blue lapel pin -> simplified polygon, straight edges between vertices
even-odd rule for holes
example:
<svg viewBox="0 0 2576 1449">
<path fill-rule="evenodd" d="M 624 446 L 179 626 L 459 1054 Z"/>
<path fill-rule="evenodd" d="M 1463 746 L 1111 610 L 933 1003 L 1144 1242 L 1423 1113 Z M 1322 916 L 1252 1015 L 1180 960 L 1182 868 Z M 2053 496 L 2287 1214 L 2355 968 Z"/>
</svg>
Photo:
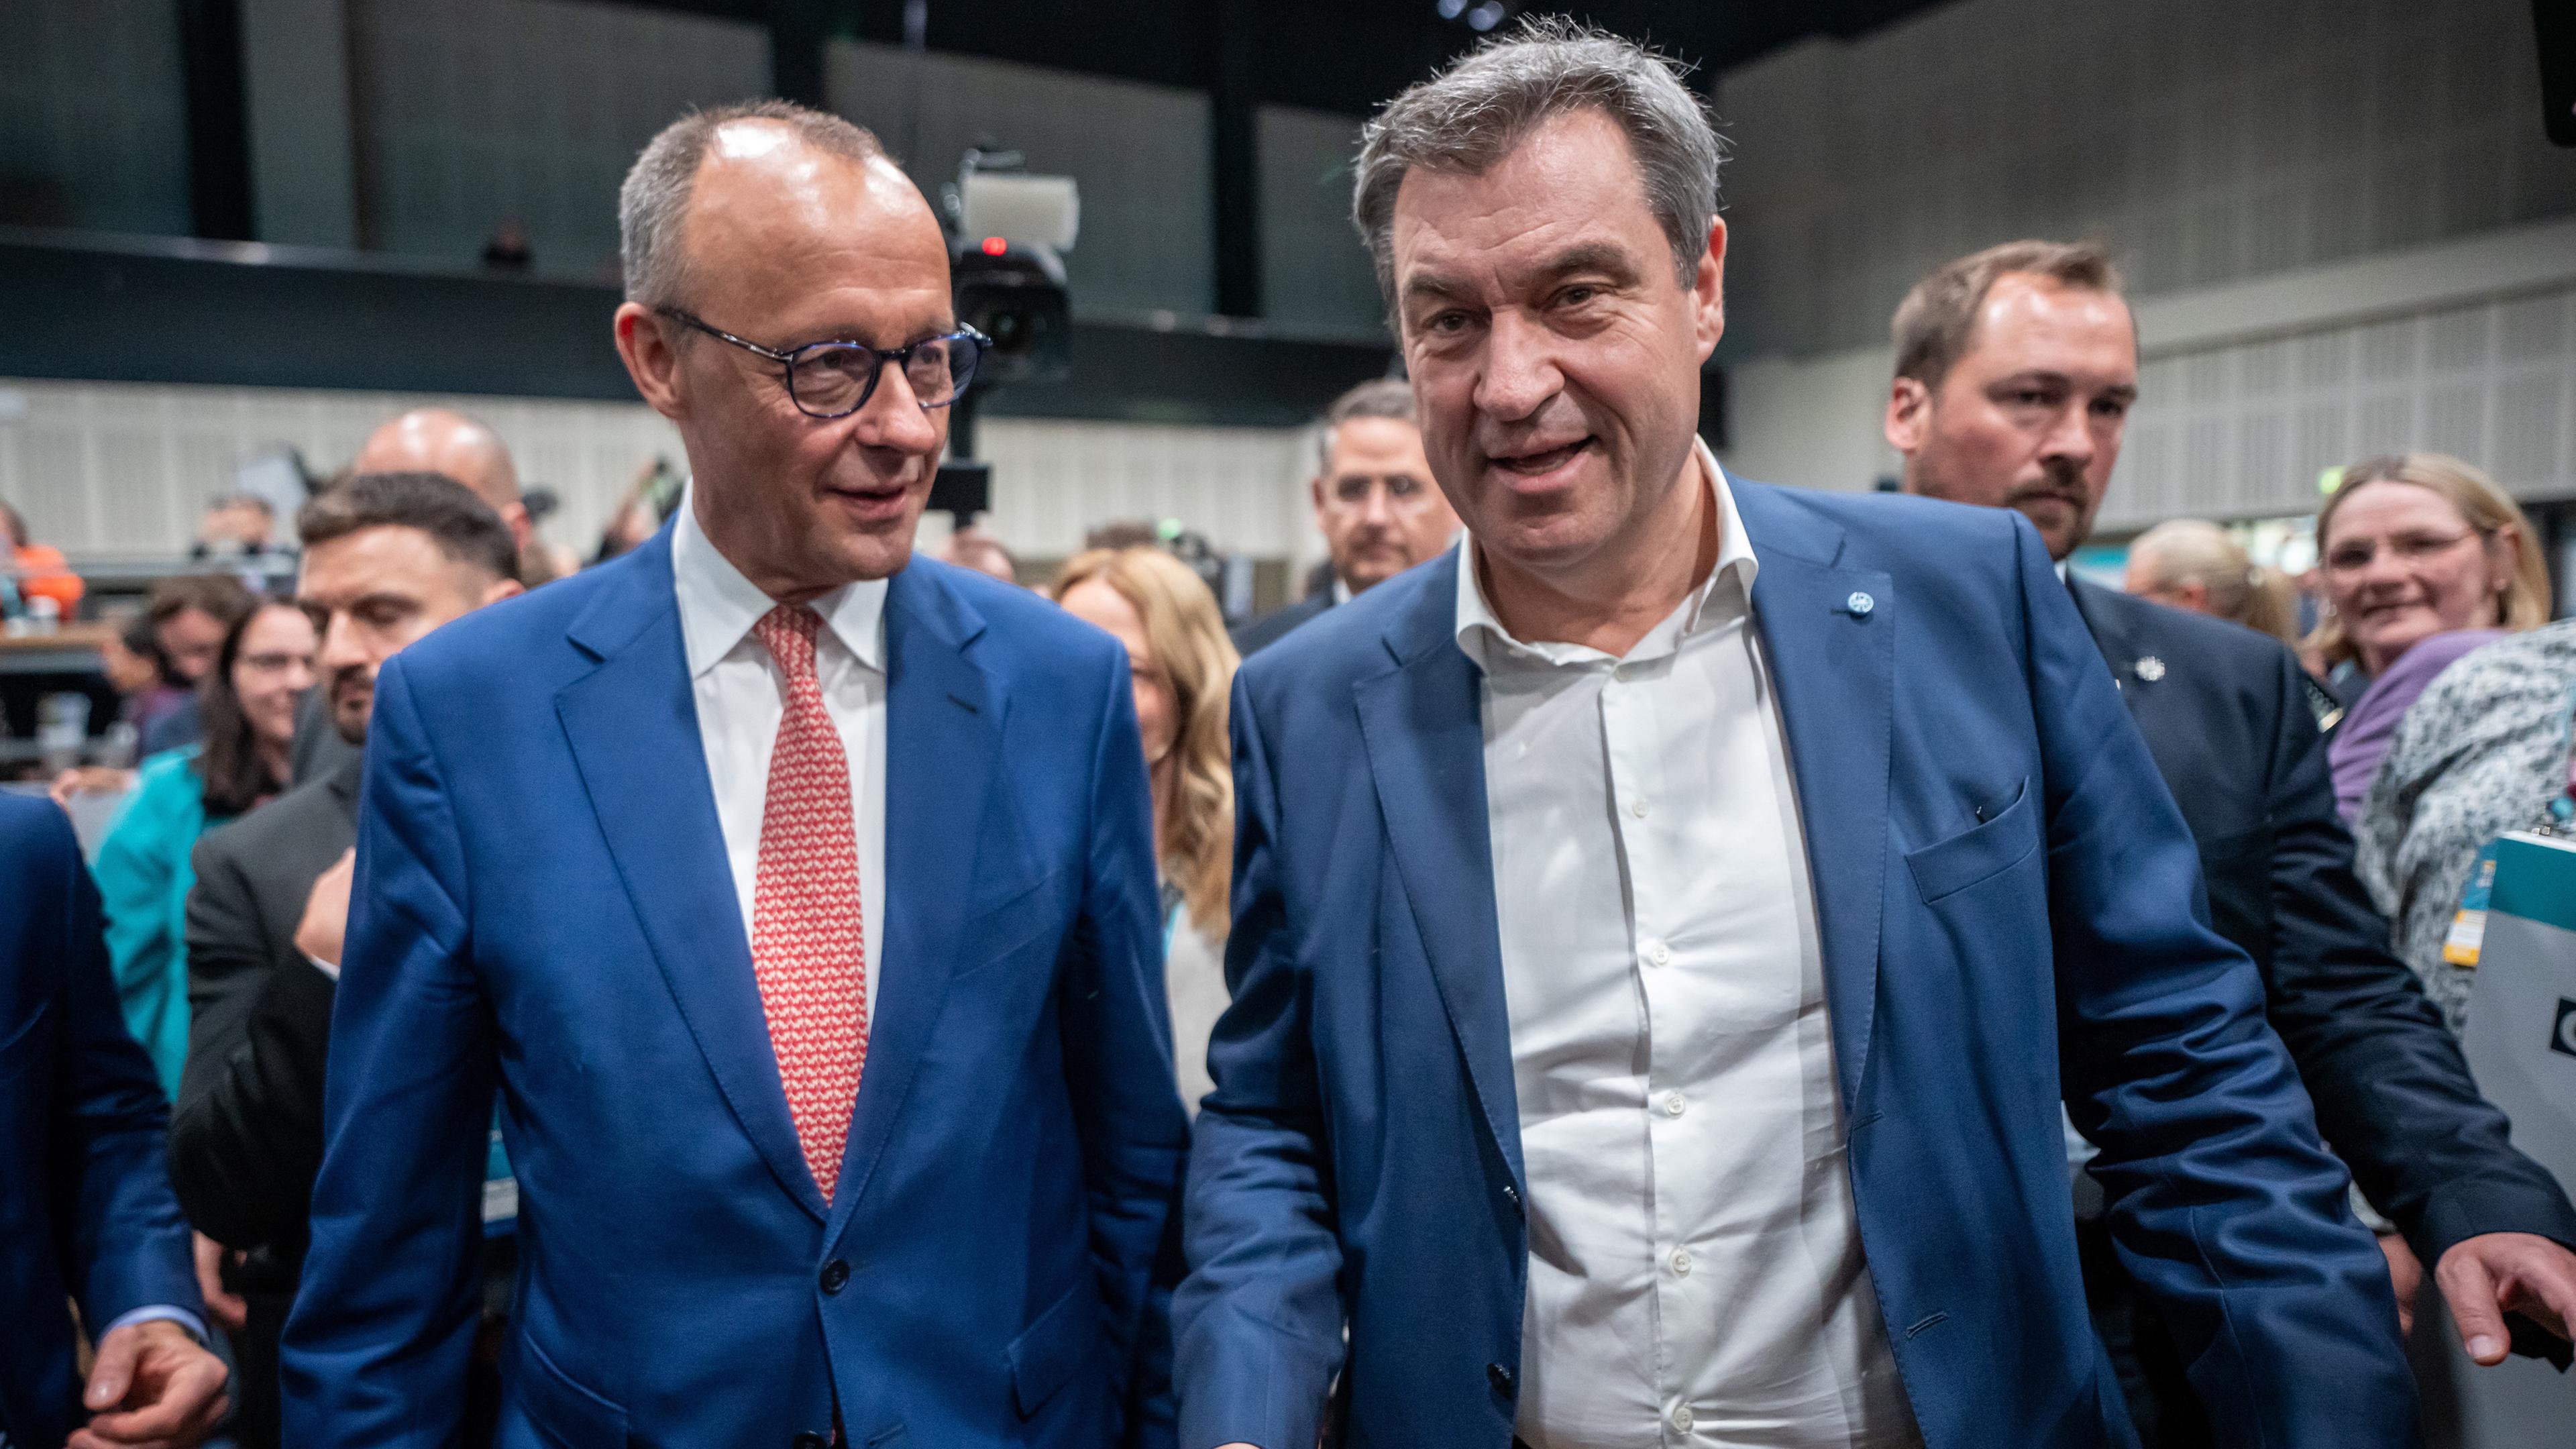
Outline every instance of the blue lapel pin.
<svg viewBox="0 0 2576 1449">
<path fill-rule="evenodd" d="M 1845 608 L 1855 618 L 1865 618 L 1873 612 L 1876 600 L 1869 593 L 1861 591 L 1853 591 L 1845 601 Z"/>
</svg>

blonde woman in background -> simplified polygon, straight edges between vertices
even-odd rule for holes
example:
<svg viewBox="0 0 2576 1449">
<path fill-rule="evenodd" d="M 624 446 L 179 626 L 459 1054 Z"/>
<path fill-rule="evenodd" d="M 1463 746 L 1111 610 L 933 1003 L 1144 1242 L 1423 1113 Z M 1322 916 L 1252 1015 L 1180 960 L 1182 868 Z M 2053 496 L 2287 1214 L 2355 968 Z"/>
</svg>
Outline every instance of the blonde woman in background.
<svg viewBox="0 0 2576 1449">
<path fill-rule="evenodd" d="M 1211 1086 L 1205 1050 L 1214 1023 L 1229 1002 L 1223 971 L 1234 834 L 1234 802 L 1228 738 L 1228 701 L 1239 658 L 1227 635 L 1218 604 L 1194 571 L 1158 548 L 1089 549 L 1066 562 L 1051 592 L 1062 608 L 1122 641 L 1130 658 L 1136 708 L 1148 769 L 1165 920 L 1166 970 L 1179 1086 L 1192 1116 Z"/>
<path fill-rule="evenodd" d="M 2176 608 L 2221 618 L 2272 636 L 2295 648 L 2299 644 L 2293 584 L 2277 571 L 2253 563 L 2238 542 L 2214 522 L 2180 518 L 2155 526 L 2130 544 L 2124 591 Z"/>
<path fill-rule="evenodd" d="M 2362 802 L 2409 708 L 2435 677 L 2461 656 L 2507 633 L 2531 630 L 2549 621 L 2551 592 L 2535 531 L 2514 500 L 2477 468 L 2440 454 L 2410 453 L 2368 459 L 2349 466 L 2319 512 L 2316 530 L 2320 574 L 2330 611 L 2308 642 L 2334 674 L 2328 682 L 2353 705 L 2328 748 L 2338 807 L 2355 824 Z"/>
</svg>

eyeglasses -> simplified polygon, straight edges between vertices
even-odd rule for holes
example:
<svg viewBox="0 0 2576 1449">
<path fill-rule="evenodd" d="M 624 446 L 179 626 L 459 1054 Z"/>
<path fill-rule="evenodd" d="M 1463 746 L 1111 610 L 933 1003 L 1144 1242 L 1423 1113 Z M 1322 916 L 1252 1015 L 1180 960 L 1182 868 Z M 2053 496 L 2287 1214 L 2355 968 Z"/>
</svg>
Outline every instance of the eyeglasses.
<svg viewBox="0 0 2576 1449">
<path fill-rule="evenodd" d="M 790 398 L 804 414 L 817 419 L 839 419 L 867 405 L 888 362 L 901 367 L 921 408 L 947 407 L 965 392 L 991 339 L 972 327 L 917 341 L 901 348 L 879 349 L 855 342 L 827 340 L 780 352 L 716 328 L 686 310 L 661 305 L 654 310 L 673 320 L 782 366 Z"/>
<path fill-rule="evenodd" d="M 2485 530 L 2472 530 L 2454 534 L 2415 533 L 2398 535 L 2385 540 L 2385 546 L 2401 566 L 2413 567 L 2429 562 L 2466 541 L 2487 537 Z M 2376 542 L 2357 540 L 2333 547 L 2325 556 L 2324 567 L 2330 574 L 2356 574 L 2370 566 L 2382 545 Z"/>
</svg>

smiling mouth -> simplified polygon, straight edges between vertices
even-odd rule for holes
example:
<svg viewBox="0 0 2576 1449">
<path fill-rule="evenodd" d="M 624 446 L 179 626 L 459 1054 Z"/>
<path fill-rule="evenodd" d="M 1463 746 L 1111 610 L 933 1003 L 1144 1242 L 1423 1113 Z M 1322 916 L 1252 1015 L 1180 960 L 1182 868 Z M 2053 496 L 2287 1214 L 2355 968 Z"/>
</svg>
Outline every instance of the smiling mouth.
<svg viewBox="0 0 2576 1449">
<path fill-rule="evenodd" d="M 1514 456 L 1491 455 L 1490 461 L 1496 468 L 1526 477 L 1542 476 L 1563 466 L 1594 445 L 1596 439 L 1588 436 L 1570 443 L 1541 451 L 1530 452 Z"/>
</svg>

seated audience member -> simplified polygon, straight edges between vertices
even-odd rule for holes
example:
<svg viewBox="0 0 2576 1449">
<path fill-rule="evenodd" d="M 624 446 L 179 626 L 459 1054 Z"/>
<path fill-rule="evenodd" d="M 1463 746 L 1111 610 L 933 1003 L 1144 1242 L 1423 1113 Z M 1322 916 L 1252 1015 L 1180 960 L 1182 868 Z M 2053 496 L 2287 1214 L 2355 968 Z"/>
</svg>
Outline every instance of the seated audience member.
<svg viewBox="0 0 2576 1449">
<path fill-rule="evenodd" d="M 69 811 L 74 794 L 121 794 L 133 785 L 131 745 L 139 743 L 145 724 L 189 696 L 169 685 L 148 615 L 137 611 L 112 624 L 113 632 L 101 643 L 101 673 L 119 696 L 116 724 L 130 733 L 125 763 L 104 763 L 67 769 L 56 776 L 48 792 L 57 803 Z"/>
<path fill-rule="evenodd" d="M 2362 878 L 2394 924 L 2398 949 L 2456 1030 L 2462 1025 L 2474 972 L 2474 953 L 2446 952 L 2446 939 L 2479 852 L 2502 834 L 2547 823 L 2571 784 L 2567 705 L 2576 694 L 2576 621 L 2562 621 L 2497 639 L 2451 664 L 2421 690 L 2399 724 L 2355 821 Z"/>
<path fill-rule="evenodd" d="M 937 556 L 943 561 L 980 572 L 1006 583 L 1019 583 L 1017 559 L 1000 540 L 981 528 L 970 525 L 953 532 L 937 551 Z"/>
<path fill-rule="evenodd" d="M 198 742 L 203 734 L 196 691 L 212 667 L 226 634 L 254 605 L 256 597 L 233 576 L 219 574 L 167 577 L 155 583 L 147 596 L 146 613 L 170 681 L 186 692 L 179 702 L 142 727 L 138 748 L 139 759 Z"/>
<path fill-rule="evenodd" d="M 1055 597 L 1064 609 L 1118 638 L 1128 653 L 1151 794 L 1164 923 L 1166 985 L 1170 1003 L 1177 1076 L 1184 1105 L 1193 1113 L 1212 1085 L 1206 1063 L 1206 1041 L 1229 1000 L 1223 970 L 1233 846 L 1233 790 L 1228 741 L 1228 703 L 1237 661 L 1214 598 L 1193 570 L 1157 548 L 1085 551 L 1067 562 L 1055 584 Z"/>
<path fill-rule="evenodd" d="M 1243 626 L 1233 636 L 1240 653 L 1248 657 L 1320 613 L 1443 551 L 1455 537 L 1460 522 L 1433 477 L 1424 446 L 1412 387 L 1402 380 L 1382 379 L 1359 384 L 1334 401 L 1324 416 L 1319 474 L 1309 483 L 1315 520 L 1327 544 L 1331 574 L 1327 588 L 1310 588 L 1304 599 Z"/>
<path fill-rule="evenodd" d="M 274 510 L 268 500 L 252 492 L 218 496 L 209 502 L 200 519 L 197 534 L 189 554 L 193 560 L 224 559 L 256 559 L 276 551 Z"/>
<path fill-rule="evenodd" d="M 172 1197 L 164 1165 L 165 1099 L 153 1080 L 152 1065 L 121 1024 L 95 894 L 69 823 L 47 800 L 0 794 L 0 1445 L 52 1449 L 80 1430 L 80 1449 L 125 1444 L 183 1446 L 200 1442 L 225 1410 L 223 1364 L 206 1349 L 185 1224 Z M 85 1387 L 77 1370 L 83 1327 L 96 1349 Z"/>
<path fill-rule="evenodd" d="M 2535 628 L 2549 620 L 2550 585 L 2534 529 L 2513 499 L 2473 466 L 2443 455 L 2418 453 L 2372 458 L 2350 466 L 2318 514 L 2316 532 L 2323 586 L 2331 611 L 2309 641 L 2353 708 L 2329 750 L 2339 808 L 2349 819 L 2355 814 L 2410 703 L 2452 662 L 2503 633 Z"/>
<path fill-rule="evenodd" d="M 22 600 L 49 598 L 56 604 L 59 619 L 70 620 L 85 591 L 84 581 L 70 569 L 61 550 L 32 542 L 23 517 L 12 505 L 0 501 L 0 549 L 6 549 L 14 568 L 14 585 Z"/>
<path fill-rule="evenodd" d="M 1108 520 L 1085 531 L 1084 550 L 1119 550 L 1131 548 L 1161 548 L 1165 542 L 1161 529 L 1151 521 L 1139 519 Z"/>
<path fill-rule="evenodd" d="M 200 691 L 203 741 L 145 759 L 98 852 L 94 873 L 103 899 L 108 946 L 127 1025 L 152 1059 L 165 1093 L 175 1099 L 190 1035 L 184 913 L 194 878 L 189 856 L 206 828 L 241 815 L 286 788 L 297 700 L 312 684 L 316 637 L 311 621 L 292 603 L 263 602 L 232 626 Z"/>
<path fill-rule="evenodd" d="M 2353 843 L 2334 813 L 2323 747 L 2297 660 L 2278 639 L 2069 578 L 2072 598 L 2198 848 L 2211 924 L 2252 958 L 2263 980 L 2265 1016 L 2286 1045 L 2315 1106 L 2317 1129 L 2399 1231 L 2379 1234 L 2404 1317 L 2430 1263 L 2473 1357 L 2491 1365 L 2506 1356 L 2505 1312 L 2522 1310 L 2564 1339 L 2576 1296 L 2576 1212 L 2545 1170 L 2509 1145 L 2507 1121 L 2482 1098 L 2440 1016 L 2389 949 L 2386 926 L 2353 874 Z M 2022 241 L 1936 267 L 1903 301 L 1892 325 L 1898 360 L 1883 431 L 1904 457 L 1906 491 L 2023 512 L 2057 562 L 2085 543 L 2108 487 L 2138 387 L 2135 326 L 2108 255 L 2099 245 Z M 2199 1445 L 2215 1437 L 2162 1318 L 2137 1292 L 2096 1210 L 2078 1212 L 2089 1302 L 2147 1446 Z M 2080 1203 L 2098 1202 L 2090 1172 L 2078 1180 Z"/>
<path fill-rule="evenodd" d="M 2130 544 L 2124 588 L 2127 592 L 2161 604 L 2228 620 L 2295 646 L 2299 637 L 2295 627 L 2296 594 L 2292 582 L 2275 571 L 2253 563 L 2242 547 L 2220 525 L 2197 519 L 2178 519 L 2155 525 Z"/>
<path fill-rule="evenodd" d="M 245 1303 L 247 1322 L 234 1338 L 242 1410 L 235 1432 L 246 1449 L 278 1443 L 277 1346 L 306 1241 L 306 1210 L 321 1152 L 321 1094 L 340 930 L 348 909 L 361 753 L 343 752 L 334 768 L 231 827 L 209 833 L 195 850 L 197 889 L 187 906 L 187 950 L 194 1023 L 170 1138 L 172 1180 L 194 1226 L 232 1252 L 228 1273 Z M 510 573 L 518 552 L 494 511 L 451 479 L 432 474 L 361 474 L 306 503 L 298 520 L 304 551 L 297 602 L 322 626 L 318 663 L 332 726 L 352 746 L 364 742 L 378 669 L 386 658 L 452 618 L 520 591 Z"/>
<path fill-rule="evenodd" d="M 449 409 L 432 407 L 407 411 L 376 428 L 350 465 L 350 474 L 415 472 L 438 473 L 464 485 L 494 510 L 512 536 L 517 578 L 528 588 L 558 577 L 551 553 L 537 537 L 513 458 L 497 433 L 478 420 Z"/>
</svg>

